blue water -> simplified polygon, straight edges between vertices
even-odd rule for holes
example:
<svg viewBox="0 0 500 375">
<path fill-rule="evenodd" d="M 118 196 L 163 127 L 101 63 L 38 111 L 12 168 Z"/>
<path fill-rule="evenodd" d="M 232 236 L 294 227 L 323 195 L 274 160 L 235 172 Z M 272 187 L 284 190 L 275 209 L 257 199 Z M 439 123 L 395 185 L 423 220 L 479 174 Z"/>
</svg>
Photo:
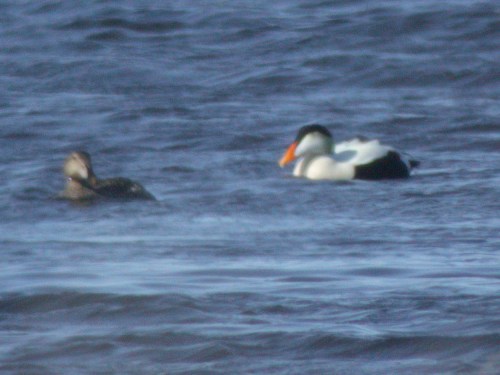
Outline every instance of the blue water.
<svg viewBox="0 0 500 375">
<path fill-rule="evenodd" d="M 0 249 L 0 374 L 496 374 L 500 365 L 500 173 L 500 6 L 495 1 L 322 1 L 318 0 L 234 1 L 41 1 L 0 1 Z M 421 161 L 421 166 L 410 180 L 383 182 L 312 182 L 291 177 L 291 169 L 281 170 L 276 163 L 300 126 L 313 122 L 323 123 L 341 141 L 359 134 L 382 140 Z M 61 165 L 68 152 L 84 148 L 91 154 L 98 177 L 125 176 L 141 182 L 159 200 L 155 202 L 105 202 L 83 205 L 53 199 L 64 186 Z"/>
</svg>

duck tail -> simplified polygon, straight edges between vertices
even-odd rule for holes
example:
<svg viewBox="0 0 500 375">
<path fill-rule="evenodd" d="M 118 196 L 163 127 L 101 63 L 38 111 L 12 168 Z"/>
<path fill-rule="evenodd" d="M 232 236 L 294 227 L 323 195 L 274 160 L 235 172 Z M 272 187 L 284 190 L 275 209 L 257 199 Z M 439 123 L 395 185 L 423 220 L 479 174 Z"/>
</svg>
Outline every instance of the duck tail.
<svg viewBox="0 0 500 375">
<path fill-rule="evenodd" d="M 420 161 L 416 160 L 411 160 L 413 159 L 409 160 L 409 164 L 411 169 L 416 168 L 420 166 Z"/>
</svg>

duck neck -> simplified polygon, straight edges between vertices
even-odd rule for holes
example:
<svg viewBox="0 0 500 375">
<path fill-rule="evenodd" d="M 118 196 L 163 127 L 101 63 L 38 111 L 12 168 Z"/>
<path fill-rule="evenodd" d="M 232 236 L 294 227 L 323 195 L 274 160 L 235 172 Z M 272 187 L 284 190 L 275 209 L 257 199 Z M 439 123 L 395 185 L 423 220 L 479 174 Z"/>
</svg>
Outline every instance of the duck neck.
<svg viewBox="0 0 500 375">
<path fill-rule="evenodd" d="M 333 140 L 330 138 L 326 138 L 328 139 L 323 139 L 323 141 L 320 146 L 320 147 L 315 148 L 311 153 L 312 158 L 313 157 L 322 156 L 330 156 L 334 153 Z"/>
<path fill-rule="evenodd" d="M 73 199 L 77 199 L 89 197 L 93 196 L 95 194 L 94 190 L 85 184 L 83 184 L 79 181 L 71 178 L 68 178 L 64 192 L 63 191 L 62 196 Z"/>
<path fill-rule="evenodd" d="M 89 177 L 85 179 L 82 179 L 69 177 L 68 180 L 67 186 L 74 189 L 81 188 L 89 190 L 94 190 L 96 186 L 98 181 L 92 170 L 89 170 Z"/>
</svg>

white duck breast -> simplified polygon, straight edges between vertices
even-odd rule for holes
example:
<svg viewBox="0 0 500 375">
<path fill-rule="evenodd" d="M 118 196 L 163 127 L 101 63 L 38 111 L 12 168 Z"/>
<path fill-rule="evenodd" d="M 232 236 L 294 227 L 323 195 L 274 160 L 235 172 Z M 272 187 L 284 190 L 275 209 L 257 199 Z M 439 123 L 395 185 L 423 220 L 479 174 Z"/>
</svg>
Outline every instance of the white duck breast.
<svg viewBox="0 0 500 375">
<path fill-rule="evenodd" d="M 405 162 L 401 157 L 392 147 L 380 144 L 379 140 L 365 140 L 357 138 L 338 144 L 334 146 L 330 132 L 325 128 L 319 125 L 309 125 L 300 129 L 296 139 L 289 147 L 280 162 L 282 167 L 297 158 L 299 159 L 294 169 L 294 176 L 318 180 L 322 179 L 337 180 L 364 179 L 370 180 L 381 179 L 402 178 L 409 177 L 410 169 L 418 163 Z"/>
<path fill-rule="evenodd" d="M 354 165 L 348 162 L 338 162 L 331 157 L 326 155 L 320 155 L 318 156 L 307 156 L 300 159 L 296 164 L 293 173 L 294 176 L 299 177 L 303 177 L 314 180 L 350 180 L 355 178 L 355 170 Z"/>
</svg>

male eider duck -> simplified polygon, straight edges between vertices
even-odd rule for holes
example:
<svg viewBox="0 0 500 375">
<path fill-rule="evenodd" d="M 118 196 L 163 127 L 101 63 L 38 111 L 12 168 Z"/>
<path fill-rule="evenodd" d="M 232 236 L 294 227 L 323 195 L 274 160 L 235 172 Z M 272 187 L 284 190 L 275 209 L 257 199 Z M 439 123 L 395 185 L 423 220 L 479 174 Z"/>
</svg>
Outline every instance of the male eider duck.
<svg viewBox="0 0 500 375">
<path fill-rule="evenodd" d="M 369 140 L 357 138 L 334 145 L 330 131 L 321 125 L 314 124 L 302 127 L 298 132 L 295 140 L 288 148 L 279 162 L 279 166 L 283 167 L 298 158 L 293 172 L 293 176 L 317 180 L 349 180 L 354 179 L 371 180 L 405 178 L 410 177 L 410 171 L 420 163 L 414 160 L 406 160 L 396 151 L 392 147 L 380 144 L 379 140 Z"/>
<path fill-rule="evenodd" d="M 100 198 L 139 199 L 155 200 L 154 196 L 151 194 L 140 184 L 127 178 L 119 177 L 100 180 L 96 178 L 92 168 L 91 159 L 90 155 L 86 152 L 82 151 L 72 152 L 64 161 L 63 171 L 67 179 L 65 190 L 59 194 L 61 198 L 73 200 L 84 200 Z"/>
</svg>

